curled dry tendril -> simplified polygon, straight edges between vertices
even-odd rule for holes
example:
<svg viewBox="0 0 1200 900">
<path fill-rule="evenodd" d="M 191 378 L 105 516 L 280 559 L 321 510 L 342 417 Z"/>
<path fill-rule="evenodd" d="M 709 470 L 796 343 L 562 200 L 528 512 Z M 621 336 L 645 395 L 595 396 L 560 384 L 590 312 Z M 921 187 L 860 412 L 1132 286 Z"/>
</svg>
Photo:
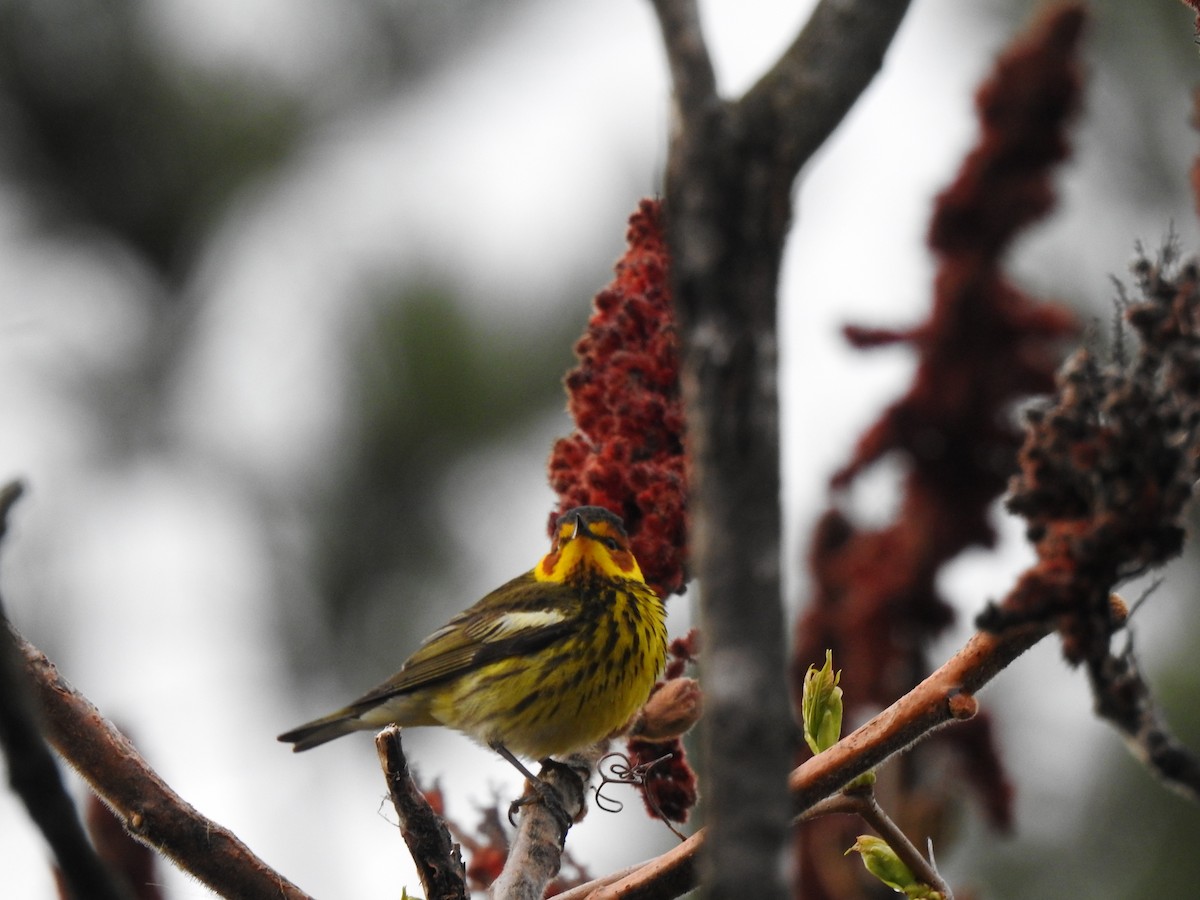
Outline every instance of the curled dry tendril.
<svg viewBox="0 0 1200 900">
<path fill-rule="evenodd" d="M 642 789 L 643 795 L 656 814 L 680 840 L 685 840 L 685 835 L 675 828 L 663 813 L 652 793 L 644 789 L 651 772 L 654 768 L 672 758 L 673 754 L 668 753 L 656 759 L 633 766 L 629 757 L 619 752 L 612 752 L 602 758 L 597 767 L 600 778 L 600 782 L 594 790 L 597 807 L 605 812 L 614 813 L 620 812 L 625 805 L 619 800 L 602 793 L 608 785 L 615 784 L 629 785 Z"/>
</svg>

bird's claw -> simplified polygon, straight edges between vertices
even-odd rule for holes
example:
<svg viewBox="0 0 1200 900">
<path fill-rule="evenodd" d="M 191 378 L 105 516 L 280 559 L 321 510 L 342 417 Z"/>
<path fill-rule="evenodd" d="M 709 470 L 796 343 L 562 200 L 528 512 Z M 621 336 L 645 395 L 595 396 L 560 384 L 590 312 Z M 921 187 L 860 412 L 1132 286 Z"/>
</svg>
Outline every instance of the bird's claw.
<svg viewBox="0 0 1200 900">
<path fill-rule="evenodd" d="M 555 789 L 540 779 L 535 778 L 529 782 L 533 789 L 510 803 L 508 811 L 508 820 L 510 825 L 517 826 L 516 818 L 520 809 L 531 803 L 541 803 L 550 814 L 558 828 L 560 846 L 564 845 L 566 837 L 573 820 L 566 810 L 560 797 Z"/>
</svg>

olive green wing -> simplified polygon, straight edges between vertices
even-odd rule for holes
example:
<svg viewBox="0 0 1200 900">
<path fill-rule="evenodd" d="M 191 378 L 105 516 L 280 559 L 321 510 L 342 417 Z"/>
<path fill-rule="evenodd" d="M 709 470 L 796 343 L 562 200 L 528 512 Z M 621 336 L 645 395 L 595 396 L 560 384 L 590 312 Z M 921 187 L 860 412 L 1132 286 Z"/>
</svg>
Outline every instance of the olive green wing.
<svg viewBox="0 0 1200 900">
<path fill-rule="evenodd" d="M 456 616 L 426 639 L 394 676 L 352 703 L 350 708 L 372 706 L 391 696 L 415 691 L 459 676 L 497 659 L 534 653 L 569 635 L 580 625 L 581 602 L 575 590 L 563 584 L 538 582 L 530 572 L 511 580 Z"/>
</svg>

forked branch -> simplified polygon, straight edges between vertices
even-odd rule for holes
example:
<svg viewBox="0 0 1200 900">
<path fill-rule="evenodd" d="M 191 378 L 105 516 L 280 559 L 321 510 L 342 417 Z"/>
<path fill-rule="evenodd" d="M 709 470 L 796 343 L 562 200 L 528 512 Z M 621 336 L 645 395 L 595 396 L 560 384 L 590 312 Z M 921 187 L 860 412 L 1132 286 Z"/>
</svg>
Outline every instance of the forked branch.
<svg viewBox="0 0 1200 900">
<path fill-rule="evenodd" d="M 789 701 L 778 685 L 786 666 L 781 583 L 777 297 L 783 249 L 792 218 L 791 196 L 799 169 L 845 114 L 876 72 L 907 6 L 907 0 L 822 0 L 799 38 L 762 81 L 740 99 L 721 99 L 700 24 L 696 0 L 655 0 L 678 112 L 672 128 L 666 179 L 667 227 L 688 436 L 692 560 L 695 576 L 706 586 L 699 603 L 708 672 L 707 727 L 702 736 L 708 820 L 713 828 L 704 878 L 712 897 L 784 898 L 789 892 L 779 860 L 785 851 L 790 810 L 782 789 L 794 752 Z M 814 65 L 837 87 L 814 78 Z"/>
</svg>

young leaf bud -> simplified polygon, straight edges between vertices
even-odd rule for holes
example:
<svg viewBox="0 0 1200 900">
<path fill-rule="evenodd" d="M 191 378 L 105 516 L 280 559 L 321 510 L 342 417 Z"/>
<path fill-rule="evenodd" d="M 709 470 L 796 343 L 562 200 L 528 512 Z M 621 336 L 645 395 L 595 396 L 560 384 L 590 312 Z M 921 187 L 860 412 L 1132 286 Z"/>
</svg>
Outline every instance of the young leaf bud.
<svg viewBox="0 0 1200 900">
<path fill-rule="evenodd" d="M 926 884 L 918 881 L 909 867 L 903 862 L 886 842 L 878 837 L 867 835 L 860 835 L 853 846 L 847 850 L 846 854 L 857 851 L 860 855 L 867 870 L 883 883 L 898 893 L 902 893 L 911 900 L 943 900 L 943 895 Z"/>
<path fill-rule="evenodd" d="M 836 743 L 840 738 L 843 714 L 842 691 L 838 685 L 841 672 L 834 672 L 832 666 L 832 650 L 827 650 L 825 664 L 820 670 L 811 665 L 804 678 L 802 698 L 802 712 L 805 741 L 816 755 Z"/>
</svg>

